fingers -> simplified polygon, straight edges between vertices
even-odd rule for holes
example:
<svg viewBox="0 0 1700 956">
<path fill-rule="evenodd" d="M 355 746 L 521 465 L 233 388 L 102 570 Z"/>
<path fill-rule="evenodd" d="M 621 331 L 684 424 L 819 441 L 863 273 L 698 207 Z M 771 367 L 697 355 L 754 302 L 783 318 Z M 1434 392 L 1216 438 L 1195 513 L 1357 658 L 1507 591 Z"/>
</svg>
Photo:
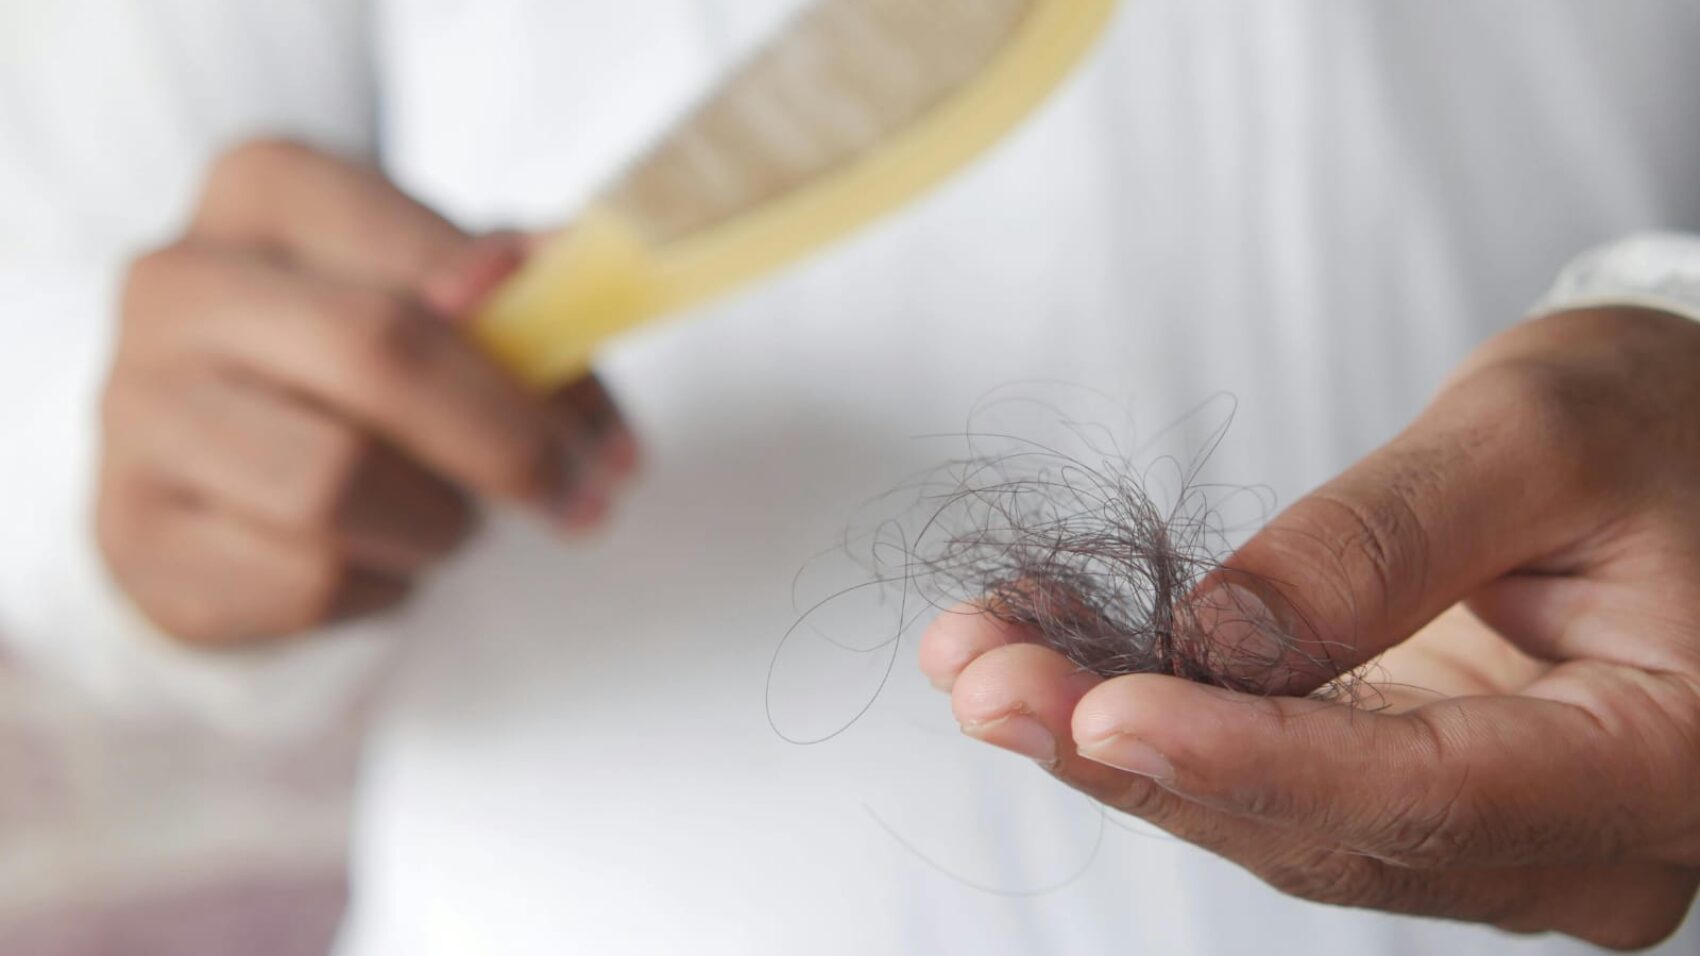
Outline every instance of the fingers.
<svg viewBox="0 0 1700 956">
<path fill-rule="evenodd" d="M 133 267 L 126 292 L 120 342 L 104 395 L 103 549 L 129 593 L 174 634 L 203 643 L 227 643 L 321 624 L 398 601 L 408 583 L 464 540 L 472 523 L 467 491 L 534 506 L 567 531 L 585 531 L 603 518 L 615 486 L 635 464 L 635 444 L 606 391 L 592 378 L 548 399 L 530 395 L 466 343 L 444 319 L 411 299 L 328 278 L 245 252 L 180 245 L 147 256 Z M 227 560 L 203 574 L 202 562 L 248 545 L 258 549 L 252 561 Z M 253 606 L 241 603 L 241 581 L 220 582 L 252 573 Z M 178 560 L 155 562 L 134 556 L 182 551 Z M 133 486 L 164 489 L 148 495 L 118 493 Z"/>
<path fill-rule="evenodd" d="M 1033 635 L 1024 627 L 1003 620 L 988 612 L 984 605 L 964 603 L 947 610 L 934 619 L 923 635 L 919 651 L 919 663 L 922 670 L 936 688 L 948 692 L 952 689 L 963 670 L 974 661 L 994 648 L 1034 640 Z"/>
<path fill-rule="evenodd" d="M 328 543 L 359 565 L 403 576 L 413 576 L 460 545 L 472 529 L 472 508 L 459 491 L 383 442 L 291 395 L 254 380 L 207 372 L 180 376 L 170 389 L 132 389 L 115 402 L 111 423 L 123 435 L 115 442 L 122 452 L 161 483 L 184 490 L 206 505 L 284 536 Z"/>
<path fill-rule="evenodd" d="M 1405 434 L 1288 509 L 1234 554 L 1200 591 L 1198 618 L 1207 645 L 1228 647 L 1222 660 L 1249 666 L 1243 681 L 1275 693 L 1303 693 L 1367 661 L 1409 635 L 1482 584 L 1555 553 L 1583 534 L 1598 507 L 1587 493 L 1585 439 L 1573 434 L 1572 420 L 1539 377 L 1515 370 L 1491 370 L 1456 383 Z M 1541 475 L 1540 481 L 1512 484 L 1524 475 Z M 1261 635 L 1263 650 L 1244 653 Z"/>
<path fill-rule="evenodd" d="M 379 288 L 414 290 L 467 246 L 468 237 L 446 220 L 406 195 L 376 168 L 289 141 L 261 139 L 245 143 L 223 155 L 210 171 L 190 234 L 196 241 L 266 248 L 301 267 Z"/>
<path fill-rule="evenodd" d="M 229 153 L 215 168 L 189 236 L 133 263 L 125 293 L 119 342 L 105 391 L 100 525 L 102 549 L 127 592 L 170 632 L 200 643 L 228 643 L 292 632 L 393 605 L 418 575 L 461 543 L 472 524 L 467 492 L 537 507 L 566 530 L 584 530 L 602 519 L 615 486 L 636 468 L 636 443 L 601 384 L 590 378 L 555 396 L 533 396 L 471 346 L 453 326 L 528 253 L 522 237 L 499 235 L 475 242 L 395 188 L 377 171 L 294 144 L 257 141 Z"/>
<path fill-rule="evenodd" d="M 200 507 L 167 489 L 137 481 L 112 481 L 110 476 L 100 500 L 97 524 L 102 547 L 114 574 L 140 610 L 167 633 L 187 643 L 211 647 L 235 647 L 389 610 L 406 598 L 408 583 L 389 574 L 355 566 L 329 542 L 289 538 Z"/>
<path fill-rule="evenodd" d="M 1439 702 L 1402 714 L 1380 714 L 1322 701 L 1245 695 L 1157 675 L 1138 675 L 1109 682 L 1085 696 L 1074 715 L 1072 729 L 1083 756 L 1152 778 L 1192 800 L 1294 830 L 1403 867 L 1497 866 L 1619 860 L 1673 851 L 1692 854 L 1692 846 L 1674 844 L 1681 806 L 1698 782 L 1675 748 L 1650 741 L 1672 736 L 1645 722 L 1666 716 L 1619 714 L 1609 723 L 1575 703 L 1529 697 L 1478 697 Z"/>
<path fill-rule="evenodd" d="M 955 677 L 952 707 L 966 734 L 1037 760 L 1064 782 L 1110 807 L 1138 816 L 1176 836 L 1238 863 L 1283 892 L 1324 903 L 1488 923 L 1518 932 L 1562 931 L 1603 945 L 1628 948 L 1652 945 L 1680 925 L 1698 880 L 1692 870 L 1657 865 L 1524 867 L 1513 869 L 1414 869 L 1380 860 L 1295 828 L 1198 802 L 1166 787 L 1147 774 L 1160 766 L 1146 763 L 1142 773 L 1130 773 L 1078 756 L 1072 734 L 1082 702 L 1112 686 L 1049 650 L 1033 644 L 1006 642 L 995 620 L 981 615 L 958 615 L 933 640 L 988 648 L 969 659 Z"/>
<path fill-rule="evenodd" d="M 1068 785 L 1114 809 L 1135 815 L 1178 837 L 1225 856 L 1255 871 L 1271 871 L 1285 860 L 1319 861 L 1330 869 L 1357 867 L 1373 862 L 1299 836 L 1195 802 L 1167 790 L 1149 775 L 1130 772 L 1079 756 L 1072 733 L 1072 719 L 1081 699 L 1103 684 L 1103 679 L 1079 668 L 1053 650 L 1021 641 L 1019 632 L 982 613 L 945 616 L 945 630 L 928 632 L 936 654 L 953 661 L 966 654 L 962 668 L 950 679 L 952 709 L 965 734 L 1035 760 Z"/>
<path fill-rule="evenodd" d="M 572 494 L 563 519 L 570 530 L 593 527 L 602 521 L 611 509 L 615 495 L 637 472 L 639 465 L 638 445 L 631 430 L 598 377 L 591 373 L 557 391 L 548 401 L 558 417 L 571 424 L 571 432 L 579 437 L 570 445 L 565 465 Z"/>
<path fill-rule="evenodd" d="M 1237 842 L 1248 846 L 1265 828 L 1187 800 L 1169 792 L 1149 778 L 1078 757 L 1070 730 L 1071 717 L 1080 699 L 1103 682 L 1101 678 L 1072 664 L 1056 652 L 1038 645 L 1017 643 L 996 647 L 973 659 L 960 674 L 951 695 L 952 709 L 965 734 L 1032 759 L 1071 786 L 1116 809 L 1131 813 L 1186 839 L 1219 851 Z M 1291 841 L 1278 834 L 1273 841 L 1283 847 Z"/>
<path fill-rule="evenodd" d="M 635 437 L 609 393 L 595 374 L 589 374 L 557 390 L 547 400 L 551 409 L 579 439 L 570 446 L 565 466 L 574 492 L 564 520 L 567 527 L 576 530 L 596 526 L 609 511 L 614 493 L 638 471 L 638 447 Z M 425 283 L 424 297 L 431 307 L 454 322 L 469 320 L 477 306 L 522 264 L 531 251 L 532 238 L 514 231 L 482 236 Z"/>
<path fill-rule="evenodd" d="M 412 457 L 461 486 L 487 495 L 561 511 L 572 491 L 565 465 L 569 447 L 579 436 L 566 433 L 561 422 L 446 325 L 406 299 L 339 284 L 252 259 L 178 248 L 155 254 L 134 268 L 126 296 L 127 338 L 137 339 L 136 350 L 156 349 L 155 368 L 187 360 L 215 362 L 295 392 L 367 426 Z"/>
<path fill-rule="evenodd" d="M 606 460 L 604 464 L 614 475 L 623 478 L 635 473 L 639 465 L 639 450 L 633 431 L 599 377 L 593 373 L 558 390 L 552 398 L 557 407 L 570 410 Z"/>
<path fill-rule="evenodd" d="M 969 664 L 952 695 L 952 710 L 965 733 L 1035 760 L 1050 768 L 1065 757 L 1068 721 L 1077 700 L 1103 679 L 1081 670 L 1051 650 L 1031 644 L 1016 644 L 990 650 Z"/>
<path fill-rule="evenodd" d="M 456 322 L 468 320 L 481 302 L 522 264 L 531 251 L 533 238 L 518 232 L 502 232 L 479 238 L 434 274 L 424 285 L 423 295 L 429 307 Z M 629 478 L 638 468 L 638 448 L 635 438 L 614 400 L 596 374 L 589 374 L 557 390 L 550 397 L 550 405 L 566 418 L 577 423 L 585 438 L 580 451 L 613 482 Z"/>
<path fill-rule="evenodd" d="M 524 263 L 528 255 L 527 238 L 521 233 L 499 232 L 478 238 L 436 267 L 419 286 L 421 297 L 431 309 L 457 323 L 469 321 L 475 308 Z"/>
</svg>

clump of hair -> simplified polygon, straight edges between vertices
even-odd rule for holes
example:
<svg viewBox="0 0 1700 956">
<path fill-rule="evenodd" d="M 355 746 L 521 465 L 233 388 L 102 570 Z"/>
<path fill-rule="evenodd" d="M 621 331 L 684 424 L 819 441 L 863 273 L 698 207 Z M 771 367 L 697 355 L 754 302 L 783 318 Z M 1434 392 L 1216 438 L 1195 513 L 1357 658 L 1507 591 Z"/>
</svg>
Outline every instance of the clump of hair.
<svg viewBox="0 0 1700 956">
<path fill-rule="evenodd" d="M 1045 447 L 952 461 L 939 475 L 953 486 L 930 497 L 934 506 L 913 544 L 909 570 L 914 585 L 934 605 L 970 601 L 983 613 L 1022 627 L 1080 667 L 1107 677 L 1138 673 L 1162 673 L 1210 683 L 1240 686 L 1244 667 L 1228 667 L 1201 637 L 1197 612 L 1188 599 L 1208 576 L 1219 571 L 1222 532 L 1203 494 L 1184 487 L 1172 502 L 1159 503 L 1145 486 L 1145 476 L 1116 459 L 1092 462 Z"/>
<path fill-rule="evenodd" d="M 1261 630 L 1236 605 L 1247 585 L 1268 594 L 1279 589 L 1224 569 L 1222 562 L 1241 538 L 1265 522 L 1275 509 L 1271 492 L 1258 486 L 1216 484 L 1204 479 L 1204 470 L 1233 421 L 1233 399 L 1219 395 L 1196 410 L 1186 423 L 1217 413 L 1221 416 L 1189 455 L 1155 454 L 1152 440 L 1128 451 L 1113 429 L 1074 418 L 1028 395 L 999 392 L 980 405 L 962 433 L 932 437 L 956 444 L 960 453 L 876 501 L 874 525 L 861 534 L 849 533 L 840 552 L 855 561 L 867 578 L 811 606 L 776 649 L 769 675 L 769 718 L 777 731 L 773 685 L 789 640 L 807 630 L 838 651 L 860 656 L 890 654 L 878 663 L 874 691 L 849 722 L 822 736 L 781 735 L 803 743 L 829 739 L 865 713 L 890 675 L 902 635 L 937 612 L 967 607 L 1021 628 L 1083 669 L 1107 677 L 1153 672 L 1253 693 L 1288 687 L 1294 658 L 1290 639 Z M 871 644 L 829 636 L 821 621 L 839 602 L 871 593 L 893 612 L 895 627 Z M 1041 413 L 1042 422 L 1014 426 L 991 414 L 1013 408 Z M 1336 697 L 1353 685 L 1348 677 L 1317 692 Z M 1306 673 L 1331 672 L 1324 662 L 1302 660 Z M 897 498 L 914 496 L 892 514 Z"/>
<path fill-rule="evenodd" d="M 1197 612 L 1188 600 L 1205 578 L 1221 569 L 1213 543 L 1219 536 L 1204 502 L 1183 494 L 1179 507 L 1158 505 L 1133 473 L 1110 471 L 1058 453 L 1033 452 L 957 462 L 948 467 L 959 475 L 958 487 L 944 494 L 915 544 L 910 571 L 917 586 L 932 603 L 971 601 L 980 612 L 1024 628 L 1083 669 L 1108 677 L 1139 673 L 1162 673 L 1208 683 L 1236 686 L 1246 684 L 1244 667 L 1228 667 L 1203 640 Z"/>
<path fill-rule="evenodd" d="M 1057 419 L 1049 430 L 1063 439 L 1051 444 L 1007 432 L 967 431 L 961 437 L 969 453 L 949 461 L 919 483 L 921 521 L 906 550 L 901 574 L 895 575 L 933 606 L 949 607 L 970 601 L 980 612 L 1023 628 L 1085 670 L 1107 677 L 1157 672 L 1238 690 L 1259 691 L 1284 685 L 1292 647 L 1283 636 L 1262 630 L 1236 605 L 1248 592 L 1222 584 L 1259 585 L 1221 566 L 1241 533 L 1266 520 L 1274 508 L 1266 489 L 1206 483 L 1200 476 L 1232 422 L 1232 400 L 1220 396 L 1194 414 L 1225 403 L 1228 409 L 1194 454 L 1154 456 L 1144 465 L 1104 427 L 1083 425 L 1044 405 Z M 1230 499 L 1250 498 L 1256 512 L 1238 524 L 1226 516 Z"/>
</svg>

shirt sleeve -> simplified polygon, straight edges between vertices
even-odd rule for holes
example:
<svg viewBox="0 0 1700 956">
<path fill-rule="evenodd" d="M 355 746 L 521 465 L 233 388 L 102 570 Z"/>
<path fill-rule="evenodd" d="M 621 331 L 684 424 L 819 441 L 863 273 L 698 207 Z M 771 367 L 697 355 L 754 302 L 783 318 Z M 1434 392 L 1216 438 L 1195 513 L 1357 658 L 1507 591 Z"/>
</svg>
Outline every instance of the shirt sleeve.
<svg viewBox="0 0 1700 956">
<path fill-rule="evenodd" d="M 0 226 L 0 644 L 12 662 L 90 693 L 93 700 L 124 709 L 163 709 L 219 723 L 224 730 L 266 732 L 300 726 L 360 682 L 384 643 L 378 637 L 312 642 L 276 651 L 220 655 L 191 652 L 156 633 L 111 583 L 95 542 L 91 510 L 98 454 L 98 406 L 127 265 L 139 252 L 174 235 L 189 216 L 204 169 L 225 147 L 251 134 L 290 135 L 353 152 L 372 151 L 374 109 L 363 4 L 333 0 L 150 0 L 84 0 L 64 3 L 0 4 Z"/>
<path fill-rule="evenodd" d="M 1567 267 L 1534 311 L 1540 315 L 1564 310 L 1612 306 L 1636 306 L 1662 310 L 1700 321 L 1700 235 L 1673 233 L 1644 233 L 1586 252 Z"/>
</svg>

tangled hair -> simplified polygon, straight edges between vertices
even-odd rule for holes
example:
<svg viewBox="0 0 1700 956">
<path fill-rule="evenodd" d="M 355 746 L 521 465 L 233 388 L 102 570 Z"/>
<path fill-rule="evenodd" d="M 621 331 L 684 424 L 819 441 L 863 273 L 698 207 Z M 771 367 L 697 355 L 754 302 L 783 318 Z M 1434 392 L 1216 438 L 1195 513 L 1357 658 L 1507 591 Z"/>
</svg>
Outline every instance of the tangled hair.
<svg viewBox="0 0 1700 956">
<path fill-rule="evenodd" d="M 1287 647 L 1240 606 L 1249 592 L 1220 564 L 1240 526 L 1227 523 L 1223 499 L 1244 494 L 1255 499 L 1258 523 L 1273 509 L 1267 491 L 1207 484 L 1199 476 L 1233 419 L 1231 406 L 1198 453 L 1187 459 L 1162 455 L 1143 468 L 1105 432 L 1064 421 L 1074 451 L 1010 435 L 966 434 L 970 454 L 945 464 L 930 478 L 925 520 L 910 549 L 904 577 L 935 606 L 969 601 L 980 612 L 1021 627 L 1083 669 L 1108 677 L 1140 673 L 1160 673 L 1247 691 L 1274 684 Z"/>
<path fill-rule="evenodd" d="M 862 580 L 808 607 L 777 647 L 767 675 L 768 723 L 780 737 L 795 744 L 820 744 L 847 730 L 871 709 L 893 673 L 903 636 L 940 611 L 987 615 L 1063 655 L 1079 668 L 1108 678 L 1132 674 L 1161 674 L 1252 693 L 1280 692 L 1337 671 L 1331 662 L 1299 653 L 1292 640 L 1266 619 L 1258 596 L 1281 594 L 1280 582 L 1254 579 L 1221 563 L 1245 537 L 1266 523 L 1275 510 L 1273 493 L 1264 487 L 1212 483 L 1204 474 L 1234 420 L 1233 398 L 1219 394 L 1143 444 L 1117 439 L 1134 430 L 1105 427 L 1106 416 L 1075 417 L 1015 386 L 987 396 L 961 433 L 930 437 L 956 445 L 960 452 L 868 505 L 874 520 L 828 553 L 853 561 Z M 806 732 L 777 716 L 776 681 L 788 644 L 806 630 L 821 640 L 813 647 L 862 659 L 873 690 L 850 705 L 855 712 L 829 729 Z M 1042 896 L 1071 883 L 1094 864 L 1109 827 L 1128 829 L 1098 806 L 1098 829 L 1077 870 L 1037 887 L 1009 888 L 977 881 L 930 855 L 867 803 L 863 806 L 875 824 L 924 864 L 969 887 L 1014 899 Z M 827 620 L 842 603 L 870 597 L 895 616 L 895 628 L 871 646 L 834 638 Z M 1312 694 L 1375 707 L 1358 689 L 1378 693 L 1360 672 L 1341 676 Z M 813 712 L 834 688 L 830 677 L 822 687 L 792 696 Z M 870 607 L 853 607 L 845 618 L 854 633 L 865 633 Z M 1042 422 L 1011 425 L 999 412 L 1039 412 Z M 1191 454 L 1160 454 L 1158 445 L 1186 445 L 1185 429 L 1193 436 Z"/>
<path fill-rule="evenodd" d="M 1333 672 L 1326 663 L 1298 656 L 1290 639 L 1259 618 L 1252 593 L 1278 590 L 1221 565 L 1238 540 L 1266 522 L 1274 510 L 1273 493 L 1262 487 L 1211 483 L 1202 476 L 1233 420 L 1233 398 L 1218 394 L 1177 424 L 1215 420 L 1192 455 L 1156 454 L 1151 449 L 1178 427 L 1128 451 L 1111 428 L 1070 417 L 1054 405 L 1003 389 L 979 405 L 963 433 L 934 437 L 960 444 L 963 452 L 875 501 L 883 513 L 868 532 L 847 535 L 844 548 L 867 575 L 864 583 L 835 593 L 806 611 L 775 653 L 775 667 L 789 640 L 821 610 L 865 588 L 877 589 L 898 612 L 897 632 L 870 647 L 824 638 L 839 650 L 868 655 L 888 648 L 885 677 L 896 658 L 896 645 L 908 628 L 940 611 L 984 614 L 1020 628 L 1082 669 L 1107 677 L 1154 672 L 1252 693 L 1287 686 L 1296 661 L 1307 673 Z M 1043 413 L 1039 427 L 989 427 L 988 415 L 1012 407 Z M 1318 692 L 1334 697 L 1350 685 L 1347 677 Z M 913 500 L 891 516 L 893 497 L 913 493 Z M 773 669 L 769 672 L 769 717 L 773 721 Z"/>
<path fill-rule="evenodd" d="M 1153 499 L 1138 474 L 1045 449 L 952 462 L 956 487 L 944 493 L 915 543 L 910 574 L 932 605 L 969 601 L 979 612 L 1024 629 L 1080 667 L 1106 677 L 1140 673 L 1163 673 L 1206 683 L 1249 688 L 1255 682 L 1249 646 L 1227 661 L 1221 649 L 1204 642 L 1199 610 L 1190 599 L 1207 577 L 1220 574 L 1222 529 L 1215 525 L 1206 494 L 1186 487 L 1178 499 L 1163 506 Z"/>
</svg>

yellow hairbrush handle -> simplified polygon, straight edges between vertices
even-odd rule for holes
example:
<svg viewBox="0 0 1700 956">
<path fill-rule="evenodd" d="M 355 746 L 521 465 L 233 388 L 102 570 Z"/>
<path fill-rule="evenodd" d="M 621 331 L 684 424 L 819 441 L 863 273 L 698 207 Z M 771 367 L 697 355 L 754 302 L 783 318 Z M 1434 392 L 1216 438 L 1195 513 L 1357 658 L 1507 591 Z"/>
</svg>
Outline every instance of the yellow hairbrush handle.
<svg viewBox="0 0 1700 956">
<path fill-rule="evenodd" d="M 938 107 L 844 167 L 684 239 L 656 247 L 645 243 L 640 229 L 607 204 L 593 204 L 493 296 L 473 326 L 484 347 L 528 383 L 543 388 L 580 376 L 587 368 L 594 349 L 606 339 L 646 320 L 693 306 L 799 258 L 908 203 L 992 146 L 1044 100 L 1088 50 L 1115 8 L 1116 0 L 1045 0 L 1026 17 L 1014 35 L 977 76 Z"/>
</svg>

